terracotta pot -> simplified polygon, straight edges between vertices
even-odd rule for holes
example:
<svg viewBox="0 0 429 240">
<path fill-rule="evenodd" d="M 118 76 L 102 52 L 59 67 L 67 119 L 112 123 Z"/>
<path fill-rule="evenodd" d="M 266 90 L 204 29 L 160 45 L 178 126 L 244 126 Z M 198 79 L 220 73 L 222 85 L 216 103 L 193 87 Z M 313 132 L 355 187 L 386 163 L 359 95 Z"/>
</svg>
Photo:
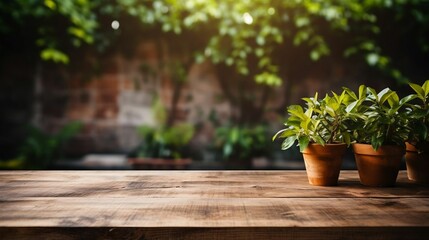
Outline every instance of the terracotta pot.
<svg viewBox="0 0 429 240">
<path fill-rule="evenodd" d="M 413 181 L 420 184 L 425 184 L 425 185 L 429 184 L 429 143 L 426 143 L 423 148 L 427 151 L 418 153 L 416 147 L 406 142 L 406 156 L 405 154 L 407 170 L 408 178 Z"/>
<path fill-rule="evenodd" d="M 305 165 L 308 178 L 310 184 L 320 186 L 330 186 L 337 185 L 341 166 L 343 157 L 347 147 L 346 144 L 327 144 L 323 146 L 319 144 L 311 144 L 302 152 L 304 159 Z"/>
<path fill-rule="evenodd" d="M 379 147 L 377 151 L 374 150 L 370 144 L 363 144 L 355 143 L 353 147 L 356 162 L 359 174 L 360 180 L 363 185 L 377 187 L 386 187 L 395 185 L 402 158 L 405 152 L 405 148 L 397 145 L 388 145 Z"/>
</svg>

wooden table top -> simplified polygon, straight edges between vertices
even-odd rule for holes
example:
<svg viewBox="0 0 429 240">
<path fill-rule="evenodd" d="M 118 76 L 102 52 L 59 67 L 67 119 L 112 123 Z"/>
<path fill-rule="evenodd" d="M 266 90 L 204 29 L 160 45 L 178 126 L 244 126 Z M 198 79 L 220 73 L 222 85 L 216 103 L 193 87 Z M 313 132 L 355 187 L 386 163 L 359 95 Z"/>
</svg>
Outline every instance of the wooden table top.
<svg viewBox="0 0 429 240">
<path fill-rule="evenodd" d="M 372 235 L 380 239 L 398 239 L 410 237 L 429 237 L 429 188 L 411 183 L 407 180 L 405 171 L 399 173 L 397 186 L 389 188 L 373 188 L 360 185 L 357 171 L 341 171 L 338 187 L 320 187 L 309 185 L 305 171 L 0 171 L 0 235 L 25 238 L 40 234 L 73 238 L 94 229 L 93 235 L 84 235 L 90 237 L 116 238 L 125 234 L 126 238 L 160 239 L 178 235 L 182 239 L 224 239 L 222 233 L 226 232 L 236 239 L 250 239 L 296 237 L 308 239 L 324 236 L 333 239 L 359 239 L 356 234 L 366 230 L 365 238 L 370 240 Z"/>
</svg>

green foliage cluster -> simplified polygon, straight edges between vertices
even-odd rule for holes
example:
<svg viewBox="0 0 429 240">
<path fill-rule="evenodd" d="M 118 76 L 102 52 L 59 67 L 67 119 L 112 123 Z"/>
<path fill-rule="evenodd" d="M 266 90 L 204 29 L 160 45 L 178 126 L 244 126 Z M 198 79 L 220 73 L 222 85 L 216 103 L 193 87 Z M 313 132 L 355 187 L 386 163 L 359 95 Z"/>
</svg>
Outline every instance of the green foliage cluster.
<svg viewBox="0 0 429 240">
<path fill-rule="evenodd" d="M 411 131 L 408 139 L 411 144 L 415 145 L 420 152 L 427 151 L 429 150 L 424 148 L 429 141 L 429 80 L 426 80 L 421 86 L 416 84 L 410 83 L 410 87 L 414 90 L 414 94 L 410 95 L 411 98 L 415 99 L 416 102 L 414 102 L 407 104 L 407 108 L 408 124 L 410 127 Z"/>
<path fill-rule="evenodd" d="M 47 60 L 65 64 L 69 62 L 69 56 L 63 51 L 67 46 L 80 47 L 83 43 L 88 44 L 94 43 L 99 24 L 97 16 L 96 8 L 100 6 L 99 1 L 79 0 L 63 0 L 59 1 L 53 0 L 18 0 L 14 1 L 0 1 L 0 35 L 6 35 L 15 34 L 21 31 L 35 31 L 34 39 L 28 39 L 35 41 L 28 44 L 34 44 L 40 52 L 40 59 Z M 66 36 L 69 42 L 62 42 L 62 36 Z M 65 22 L 65 25 L 58 25 Z"/>
<path fill-rule="evenodd" d="M 183 123 L 182 124 L 178 124 L 171 127 L 160 127 L 140 126 L 138 129 L 139 134 L 143 137 L 143 141 L 139 148 L 137 153 L 138 157 L 178 159 L 182 157 L 182 147 L 189 143 L 192 138 L 194 131 L 193 125 Z"/>
<path fill-rule="evenodd" d="M 223 158 L 227 160 L 250 160 L 251 157 L 255 156 L 259 156 L 264 154 L 268 147 L 268 142 L 266 137 L 267 133 L 266 127 L 260 125 L 255 127 L 237 126 L 228 126 L 220 127 L 216 129 L 216 141 L 215 143 L 216 147 L 221 149 Z"/>
<path fill-rule="evenodd" d="M 354 101 L 349 105 L 347 107 L 347 113 L 353 113 L 355 117 L 349 127 L 353 133 L 353 139 L 357 142 L 371 144 L 376 151 L 381 145 L 404 145 L 404 142 L 407 140 L 410 128 L 407 124 L 407 116 L 404 110 L 404 105 L 413 98 L 408 96 L 400 99 L 396 92 L 386 88 L 379 92 L 378 93 L 372 88 L 361 85 L 359 89 L 359 94 L 357 95 L 347 88 L 347 91 Z"/>
<path fill-rule="evenodd" d="M 55 134 L 47 134 L 40 129 L 32 126 L 28 127 L 28 135 L 22 146 L 19 154 L 16 158 L 0 164 L 0 168 L 18 168 L 41 169 L 45 169 L 56 160 L 61 157 L 63 145 L 79 132 L 83 125 L 79 122 L 72 122 L 65 125 Z"/>
<path fill-rule="evenodd" d="M 158 99 L 154 104 L 153 109 L 154 117 L 156 120 L 157 126 L 142 125 L 138 128 L 138 132 L 142 138 L 143 141 L 137 150 L 138 157 L 159 158 L 170 158 L 177 159 L 183 157 L 183 147 L 187 145 L 193 137 L 195 130 L 192 124 L 185 123 L 181 123 L 170 126 L 167 123 L 167 111 Z"/>
<path fill-rule="evenodd" d="M 364 0 L 351 0 L 347 1 L 329 0 L 290 0 L 286 1 L 252 0 L 237 1 L 233 0 L 153 0 L 149 1 L 131 0 L 102 1 L 98 0 L 17 0 L 15 1 L 1 1 L 0 6 L 0 34 L 6 36 L 17 32 L 35 29 L 35 39 L 30 38 L 38 48 L 42 59 L 65 63 L 69 62 L 69 56 L 66 51 L 67 47 L 77 48 L 84 44 L 95 44 L 100 47 L 105 38 L 112 35 L 112 29 L 104 26 L 119 17 L 137 19 L 145 26 L 151 26 L 174 35 L 185 35 L 190 32 L 199 33 L 207 40 L 205 45 L 192 50 L 198 63 L 207 58 L 216 64 L 224 64 L 233 68 L 239 73 L 253 78 L 256 82 L 277 87 L 282 81 L 279 67 L 282 63 L 282 58 L 274 57 L 275 53 L 285 45 L 308 48 L 308 58 L 316 61 L 331 53 L 333 48 L 341 48 L 345 57 L 360 53 L 369 65 L 383 69 L 397 79 L 406 80 L 402 73 L 393 67 L 391 59 L 387 56 L 377 38 L 383 30 L 380 26 L 381 19 L 379 13 L 388 9 L 395 20 L 405 19 L 412 29 L 417 29 L 415 42 L 419 45 L 422 51 L 429 52 L 428 35 L 429 16 L 425 12 L 427 8 L 423 0 Z M 333 31 L 337 39 L 348 35 L 352 41 L 343 43 L 343 47 L 331 40 Z"/>
<path fill-rule="evenodd" d="M 217 31 L 210 36 L 204 49 L 197 49 L 196 54 L 197 62 L 208 58 L 215 64 L 222 63 L 235 68 L 238 73 L 248 76 L 251 70 L 249 59 L 255 59 L 257 63 L 257 72 L 252 76 L 256 82 L 273 86 L 281 85 L 278 63 L 273 62 L 273 53 L 283 44 L 290 42 L 295 46 L 303 45 L 310 49 L 308 56 L 315 61 L 331 53 L 331 47 L 323 30 L 327 28 L 346 34 L 358 34 L 357 40 L 345 49 L 344 55 L 349 56 L 362 51 L 368 64 L 382 68 L 389 68 L 390 57 L 383 55 L 381 47 L 377 44 L 375 36 L 380 32 L 377 20 L 376 10 L 382 8 L 404 8 L 409 5 L 418 5 L 420 1 L 392 1 L 370 0 L 364 1 L 354 0 L 346 1 L 326 0 L 322 1 L 306 0 L 277 1 L 263 0 L 242 1 L 226 0 L 221 1 L 211 0 L 207 1 L 191 0 L 164 1 L 160 0 L 149 1 L 144 4 L 137 0 L 118 0 L 130 15 L 139 17 L 142 22 L 148 24 L 160 24 L 163 31 L 178 34 L 182 34 L 185 30 L 216 26 Z M 398 70 L 390 72 L 397 78 L 403 77 Z M 429 21 L 424 16 L 421 21 Z M 419 13 L 419 8 L 414 10 Z"/>
<path fill-rule="evenodd" d="M 285 138 L 282 145 L 283 150 L 291 148 L 296 140 L 299 144 L 301 152 L 307 147 L 309 143 L 317 143 L 322 145 L 336 143 L 345 143 L 350 144 L 351 140 L 351 133 L 347 126 L 347 122 L 352 116 L 346 113 L 346 108 L 351 100 L 345 90 L 339 95 L 333 92 L 331 96 L 327 94 L 323 99 L 318 99 L 318 94 L 317 92 L 313 98 L 303 98 L 306 103 L 306 107 L 304 108 L 299 105 L 292 105 L 288 107 L 289 117 L 285 123 L 286 128 L 279 131 L 273 138 L 273 140 L 277 138 Z"/>
<path fill-rule="evenodd" d="M 369 144 L 376 150 L 383 145 L 404 145 L 406 140 L 421 147 L 428 141 L 429 121 L 429 108 L 428 104 L 429 88 L 429 79 L 422 86 L 411 83 L 411 87 L 416 93 L 400 98 L 396 92 L 386 88 L 378 92 L 373 88 L 361 85 L 357 93 L 347 88 L 339 95 L 333 92 L 332 97 L 328 95 L 323 100 L 318 100 L 318 93 L 312 98 L 304 98 L 307 104 L 305 108 L 298 105 L 291 105 L 288 109 L 289 117 L 285 123 L 286 128 L 279 131 L 272 139 L 285 138 L 282 145 L 282 149 L 288 149 L 297 141 L 301 151 L 305 149 L 309 143 L 327 144 L 334 143 L 344 143 L 348 144 L 355 142 Z M 420 99 L 419 103 L 413 103 L 413 99 Z"/>
</svg>

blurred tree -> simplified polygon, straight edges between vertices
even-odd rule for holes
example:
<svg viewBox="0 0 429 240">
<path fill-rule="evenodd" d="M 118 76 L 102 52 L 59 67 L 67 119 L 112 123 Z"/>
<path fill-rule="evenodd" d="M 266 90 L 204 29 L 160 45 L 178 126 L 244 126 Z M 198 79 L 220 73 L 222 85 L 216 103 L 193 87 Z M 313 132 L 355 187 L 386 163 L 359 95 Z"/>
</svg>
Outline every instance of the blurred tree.
<svg viewBox="0 0 429 240">
<path fill-rule="evenodd" d="M 260 0 L 245 0 L 241 1 L 229 0 L 118 0 L 114 1 L 88 0 L 18 0 L 14 1 L 1 1 L 0 6 L 0 36 L 7 40 L 1 50 L 7 49 L 17 37 L 24 37 L 27 44 L 37 47 L 41 59 L 64 63 L 69 62 L 69 51 L 85 44 L 94 44 L 99 48 L 108 44 L 112 29 L 100 27 L 105 18 L 113 20 L 119 15 L 139 19 L 141 23 L 155 27 L 176 35 L 185 35 L 192 31 L 203 31 L 207 44 L 195 46 L 192 53 L 199 62 L 208 59 L 216 64 L 220 63 L 233 68 L 242 75 L 252 78 L 257 82 L 272 86 L 280 85 L 284 76 L 279 75 L 279 68 L 283 67 L 283 59 L 289 56 L 275 56 L 281 45 L 291 43 L 294 47 L 305 46 L 310 59 L 316 61 L 331 53 L 333 48 L 342 48 L 344 56 L 359 55 L 371 66 L 381 69 L 399 81 L 408 80 L 401 72 L 403 68 L 401 61 L 390 57 L 395 55 L 389 48 L 392 44 L 389 34 L 407 32 L 405 36 L 395 34 L 407 50 L 419 51 L 427 55 L 429 51 L 429 30 L 428 1 L 422 0 L 297 0 L 282 1 Z M 344 42 L 338 44 L 338 39 L 331 39 L 332 32 L 343 38 Z M 116 21 L 112 28 L 119 28 L 121 22 Z"/>
<path fill-rule="evenodd" d="M 59 63 L 69 63 L 69 57 L 63 50 L 69 47 L 80 47 L 83 43 L 90 44 L 94 43 L 95 34 L 98 24 L 96 16 L 95 7 L 99 6 L 99 1 L 77 0 L 64 0 L 60 1 L 48 0 L 18 0 L 14 1 L 4 1 L 0 2 L 0 32 L 3 42 L 1 50 L 5 50 L 16 43 L 23 43 L 20 41 L 15 41 L 19 38 L 25 38 L 27 43 L 25 47 L 32 46 L 36 47 L 39 52 L 40 57 L 44 60 L 50 60 Z M 65 39 L 69 41 L 62 41 Z"/>
<path fill-rule="evenodd" d="M 377 67 L 401 82 L 407 80 L 400 72 L 401 67 L 392 64 L 392 60 L 383 50 L 383 43 L 379 38 L 380 33 L 388 33 L 384 28 L 400 23 L 405 23 L 412 26 L 415 31 L 409 43 L 417 43 L 421 51 L 428 53 L 429 17 L 426 13 L 429 8 L 427 1 L 415 0 L 368 0 L 364 1 L 358 0 L 341 1 L 335 0 L 294 0 L 286 1 L 254 0 L 240 1 L 228 0 L 218 1 L 214 0 L 202 1 L 198 0 L 174 1 L 164 1 L 158 0 L 141 2 L 136 0 L 118 0 L 129 14 L 139 17 L 143 23 L 148 24 L 159 23 L 164 31 L 180 34 L 186 29 L 192 29 L 206 27 L 214 29 L 205 48 L 196 52 L 196 60 L 210 59 L 215 64 L 220 63 L 234 67 L 237 72 L 243 75 L 250 75 L 256 82 L 274 86 L 280 86 L 279 67 L 283 58 L 273 58 L 274 54 L 283 43 L 292 42 L 294 46 L 306 45 L 308 49 L 308 57 L 315 61 L 331 53 L 331 48 L 343 47 L 344 55 L 348 56 L 359 53 L 369 65 Z M 339 46 L 328 37 L 331 31 L 341 33 L 347 42 Z M 256 64 L 256 69 L 252 65 L 252 59 Z"/>
<path fill-rule="evenodd" d="M 191 52 L 199 63 L 207 59 L 216 64 L 220 84 L 228 100 L 237 113 L 233 120 L 239 122 L 259 122 L 271 91 L 270 87 L 280 86 L 282 79 L 300 81 L 303 75 L 295 73 L 305 69 L 293 70 L 293 66 L 303 66 L 306 60 L 317 61 L 330 54 L 335 54 L 365 61 L 369 66 L 377 68 L 399 82 L 406 82 L 408 78 L 419 75 L 408 70 L 417 68 L 412 63 L 428 60 L 429 17 L 425 14 L 429 7 L 426 1 L 412 0 L 414 1 L 354 0 L 347 1 L 329 0 L 320 1 L 312 0 L 272 1 L 268 0 L 239 1 L 227 0 L 220 1 L 212 0 L 165 1 L 157 0 L 152 1 L 118 0 L 120 4 L 129 15 L 138 17 L 144 24 L 159 27 L 165 32 L 180 35 L 187 43 L 196 41 L 199 32 L 205 39 L 206 45 L 195 45 Z M 251 78 L 257 83 L 269 86 L 263 88 L 262 95 L 256 95 L 254 84 L 244 83 Z M 412 33 L 406 28 L 398 30 L 398 25 L 412 25 Z M 413 58 L 404 64 L 404 55 Z M 401 43 L 400 48 L 395 44 L 396 40 Z M 287 51 L 294 48 L 298 50 L 294 52 Z M 402 30 L 402 34 L 392 34 Z M 395 42 L 390 37 L 395 35 Z M 408 71 L 405 75 L 401 72 Z"/>
</svg>

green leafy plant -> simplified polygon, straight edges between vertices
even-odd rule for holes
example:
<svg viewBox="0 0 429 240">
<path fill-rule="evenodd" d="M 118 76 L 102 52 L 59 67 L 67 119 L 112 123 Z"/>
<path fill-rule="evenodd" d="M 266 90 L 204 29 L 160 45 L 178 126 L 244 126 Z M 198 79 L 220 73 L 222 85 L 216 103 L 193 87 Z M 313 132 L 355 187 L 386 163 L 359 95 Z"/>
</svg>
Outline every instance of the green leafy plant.
<svg viewBox="0 0 429 240">
<path fill-rule="evenodd" d="M 192 125 L 183 123 L 184 124 L 178 124 L 171 127 L 163 126 L 158 127 L 146 126 L 142 126 L 138 128 L 138 133 L 142 136 L 143 140 L 142 144 L 140 145 L 137 153 L 139 157 L 161 158 L 176 159 L 183 157 L 182 151 L 184 146 L 187 145 L 192 138 L 194 133 L 194 129 Z"/>
<path fill-rule="evenodd" d="M 25 167 L 32 168 L 45 168 L 51 164 L 56 160 L 61 157 L 62 148 L 66 142 L 76 134 L 82 128 L 82 124 L 79 122 L 71 122 L 60 129 L 57 133 L 53 134 L 48 134 L 36 127 L 30 126 L 28 136 L 25 141 L 21 149 L 18 159 L 23 159 Z"/>
<path fill-rule="evenodd" d="M 195 131 L 193 125 L 185 123 L 176 124 L 171 126 L 167 124 L 167 112 L 158 99 L 153 106 L 154 116 L 158 125 L 154 126 L 143 125 L 138 128 L 138 132 L 143 140 L 137 150 L 138 157 L 160 158 L 177 159 L 183 157 L 183 148 L 189 143 L 193 136 Z"/>
<path fill-rule="evenodd" d="M 348 128 L 352 130 L 352 139 L 359 143 L 371 144 L 375 151 L 382 145 L 403 145 L 408 136 L 409 128 L 407 125 L 407 118 L 403 110 L 403 106 L 413 98 L 409 96 L 400 99 L 397 93 L 388 88 L 384 89 L 378 93 L 372 88 L 360 85 L 358 95 L 349 89 L 345 88 L 346 93 L 354 100 L 345 108 L 348 114 L 352 116 L 351 120 L 348 125 Z"/>
<path fill-rule="evenodd" d="M 346 111 L 346 107 L 350 101 L 350 96 L 344 91 L 339 95 L 333 92 L 332 95 L 327 95 L 322 99 L 318 99 L 318 94 L 317 92 L 313 98 L 302 98 L 307 103 L 305 108 L 299 105 L 292 105 L 288 107 L 289 118 L 284 123 L 286 127 L 275 134 L 273 140 L 277 138 L 284 138 L 282 145 L 283 150 L 290 148 L 297 141 L 301 151 L 302 151 L 307 147 L 309 143 L 317 143 L 322 145 L 336 143 L 343 143 L 350 144 L 351 138 L 350 133 L 347 127 L 346 123 L 349 117 Z"/>
<path fill-rule="evenodd" d="M 425 151 L 424 147 L 429 141 L 429 86 L 429 80 L 426 80 L 422 86 L 412 83 L 409 84 L 415 93 L 409 96 L 410 99 L 417 99 L 419 102 L 407 104 L 406 115 L 408 119 L 408 125 L 410 129 L 410 133 L 408 138 L 408 142 L 415 146 L 420 151 Z"/>
<path fill-rule="evenodd" d="M 266 138 L 267 133 L 266 126 L 260 125 L 255 127 L 237 126 L 228 126 L 220 127 L 216 129 L 216 146 L 221 149 L 222 153 L 224 159 L 246 160 L 250 160 L 252 157 L 264 155 L 268 145 Z"/>
</svg>

